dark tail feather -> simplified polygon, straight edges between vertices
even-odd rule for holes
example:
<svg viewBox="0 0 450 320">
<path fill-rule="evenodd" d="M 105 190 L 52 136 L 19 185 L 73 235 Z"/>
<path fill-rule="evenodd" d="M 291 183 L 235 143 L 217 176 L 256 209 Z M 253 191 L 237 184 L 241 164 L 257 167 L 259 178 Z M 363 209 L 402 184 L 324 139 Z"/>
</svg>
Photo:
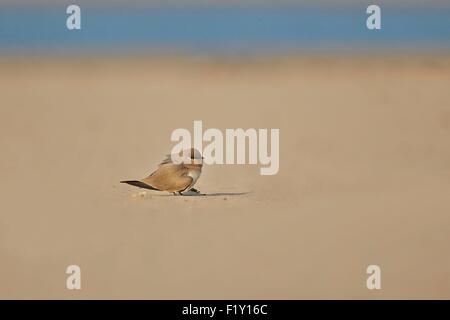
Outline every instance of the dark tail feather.
<svg viewBox="0 0 450 320">
<path fill-rule="evenodd" d="M 129 181 L 120 181 L 120 183 L 124 183 L 135 186 L 141 188 L 143 188 L 153 190 L 160 191 L 160 190 L 153 187 L 140 181 L 136 180 L 131 180 Z"/>
</svg>

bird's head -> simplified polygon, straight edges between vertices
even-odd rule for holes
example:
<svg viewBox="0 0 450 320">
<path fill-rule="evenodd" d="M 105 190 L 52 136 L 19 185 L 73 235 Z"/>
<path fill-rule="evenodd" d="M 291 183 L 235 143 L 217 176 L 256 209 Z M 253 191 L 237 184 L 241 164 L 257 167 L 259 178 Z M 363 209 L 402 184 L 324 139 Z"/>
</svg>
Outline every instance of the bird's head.
<svg viewBox="0 0 450 320">
<path fill-rule="evenodd" d="M 203 164 L 203 158 L 201 154 L 198 150 L 194 148 L 189 148 L 191 149 L 185 149 L 179 152 L 177 162 L 182 163 L 186 166 L 188 167 L 197 168 L 201 168 Z"/>
</svg>

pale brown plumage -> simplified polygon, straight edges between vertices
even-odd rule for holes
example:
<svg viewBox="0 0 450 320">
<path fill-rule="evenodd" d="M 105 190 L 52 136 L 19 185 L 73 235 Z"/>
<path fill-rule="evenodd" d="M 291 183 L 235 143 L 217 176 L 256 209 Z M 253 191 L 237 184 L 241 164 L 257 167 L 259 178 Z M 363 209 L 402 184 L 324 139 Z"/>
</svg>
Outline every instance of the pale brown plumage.
<svg viewBox="0 0 450 320">
<path fill-rule="evenodd" d="M 169 155 L 160 163 L 158 169 L 148 176 L 148 177 L 138 180 L 121 181 L 121 183 L 125 183 L 142 188 L 154 190 L 171 192 L 175 194 L 181 194 L 181 192 L 188 191 L 194 186 L 200 176 L 202 167 L 202 158 L 199 152 L 196 149 L 192 148 L 189 150 L 185 150 L 187 157 L 182 158 L 183 163 L 174 163 L 172 160 L 173 156 Z M 179 155 L 180 157 L 183 153 L 181 151 Z"/>
</svg>

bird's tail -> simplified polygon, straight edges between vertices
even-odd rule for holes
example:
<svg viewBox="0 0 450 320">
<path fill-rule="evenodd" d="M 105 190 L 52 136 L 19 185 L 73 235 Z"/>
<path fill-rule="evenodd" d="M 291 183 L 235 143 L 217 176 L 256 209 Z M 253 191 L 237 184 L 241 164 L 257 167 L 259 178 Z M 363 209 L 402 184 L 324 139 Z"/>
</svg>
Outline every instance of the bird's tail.
<svg viewBox="0 0 450 320">
<path fill-rule="evenodd" d="M 160 190 L 153 187 L 152 186 L 140 181 L 136 180 L 130 180 L 128 181 L 120 181 L 120 183 L 124 183 L 141 188 L 149 189 L 152 190 L 160 191 Z"/>
</svg>

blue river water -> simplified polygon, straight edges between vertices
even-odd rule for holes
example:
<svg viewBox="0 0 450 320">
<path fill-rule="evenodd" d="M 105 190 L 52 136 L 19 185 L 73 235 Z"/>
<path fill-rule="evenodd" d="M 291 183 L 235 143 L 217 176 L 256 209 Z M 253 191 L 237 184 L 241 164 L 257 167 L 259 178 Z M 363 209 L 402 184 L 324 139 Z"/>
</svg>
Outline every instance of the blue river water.
<svg viewBox="0 0 450 320">
<path fill-rule="evenodd" d="M 129 52 L 152 50 L 182 52 L 231 53 L 254 52 L 275 52 L 342 49 L 347 50 L 369 49 L 448 50 L 450 46 L 450 7 L 442 8 L 382 8 L 382 30 L 367 30 L 366 25 L 367 14 L 365 6 L 308 8 L 302 7 L 138 7 L 131 8 L 117 7 L 102 8 L 98 7 L 81 8 L 81 30 L 70 31 L 66 27 L 66 9 L 63 5 L 39 8 L 0 7 L 0 54 L 5 53 L 61 52 L 70 51 L 99 52 Z"/>
</svg>

